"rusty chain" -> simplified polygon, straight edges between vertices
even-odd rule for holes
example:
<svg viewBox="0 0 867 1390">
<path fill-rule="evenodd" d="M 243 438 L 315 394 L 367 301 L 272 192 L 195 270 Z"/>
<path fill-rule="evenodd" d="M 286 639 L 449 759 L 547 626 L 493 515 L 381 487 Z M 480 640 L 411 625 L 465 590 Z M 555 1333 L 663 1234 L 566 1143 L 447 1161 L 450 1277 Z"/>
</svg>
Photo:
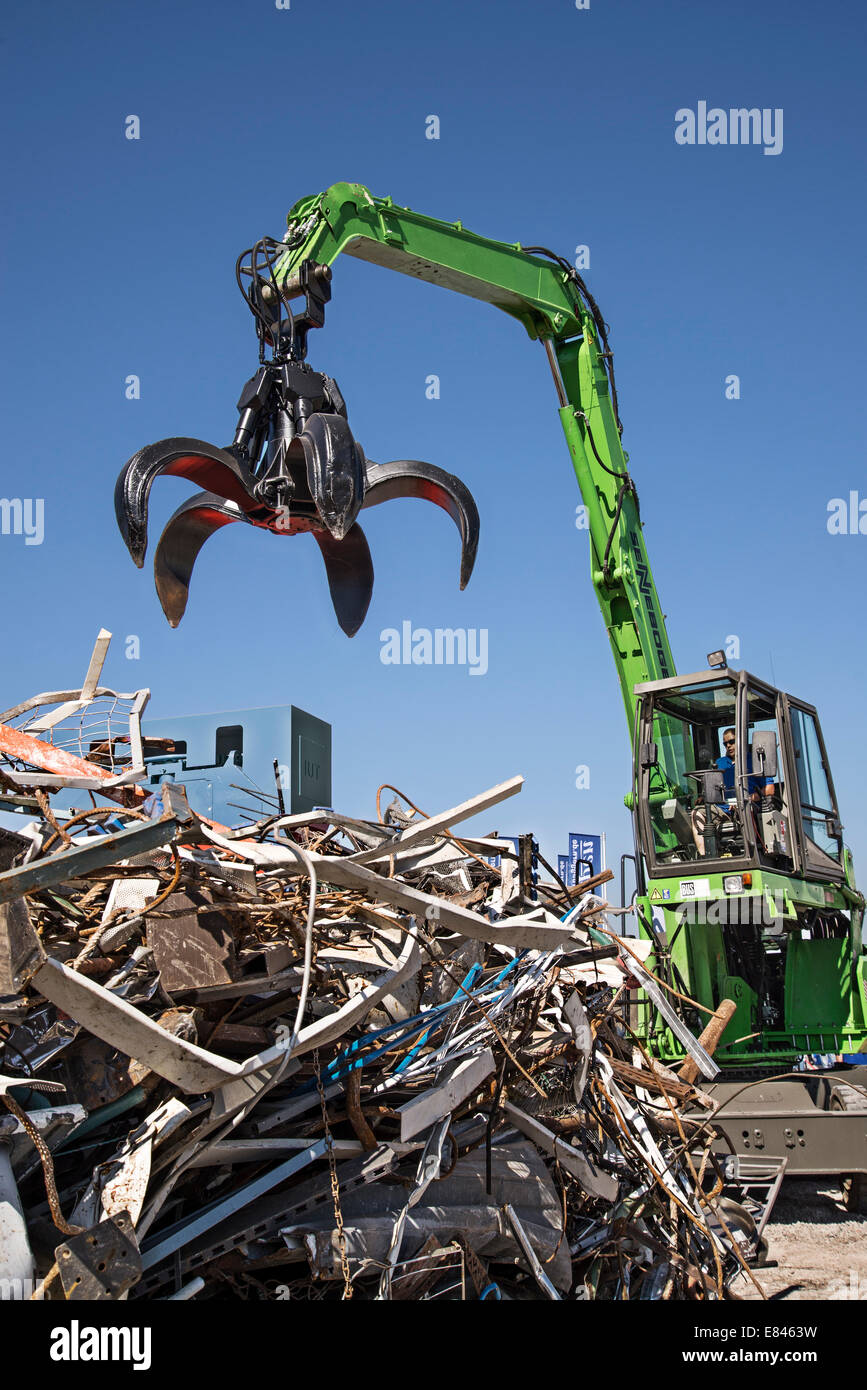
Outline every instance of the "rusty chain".
<svg viewBox="0 0 867 1390">
<path fill-rule="evenodd" d="M 340 1253 L 341 1267 L 344 1283 L 342 1298 L 346 1302 L 353 1297 L 353 1289 L 346 1249 L 346 1241 L 343 1223 L 336 1163 L 333 1150 L 333 1137 L 328 1119 L 325 1095 L 322 1080 L 318 1048 L 313 1051 L 313 1061 L 324 1129 L 330 1176 L 332 1197 Z"/>
</svg>

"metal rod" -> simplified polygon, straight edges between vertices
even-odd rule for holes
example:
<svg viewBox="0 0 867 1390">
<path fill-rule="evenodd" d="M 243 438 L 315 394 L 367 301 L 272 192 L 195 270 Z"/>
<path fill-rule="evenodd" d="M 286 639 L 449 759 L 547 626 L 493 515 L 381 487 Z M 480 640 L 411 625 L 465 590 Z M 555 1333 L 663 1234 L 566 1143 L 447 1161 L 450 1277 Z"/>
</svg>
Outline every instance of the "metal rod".
<svg viewBox="0 0 867 1390">
<path fill-rule="evenodd" d="M 543 339 L 543 345 L 545 349 L 558 397 L 560 406 L 563 407 L 569 404 L 568 397 L 564 387 L 556 356 L 550 339 Z"/>
<path fill-rule="evenodd" d="M 278 760 L 274 758 L 273 765 L 279 810 L 281 816 L 285 815 L 286 813 Z"/>
</svg>

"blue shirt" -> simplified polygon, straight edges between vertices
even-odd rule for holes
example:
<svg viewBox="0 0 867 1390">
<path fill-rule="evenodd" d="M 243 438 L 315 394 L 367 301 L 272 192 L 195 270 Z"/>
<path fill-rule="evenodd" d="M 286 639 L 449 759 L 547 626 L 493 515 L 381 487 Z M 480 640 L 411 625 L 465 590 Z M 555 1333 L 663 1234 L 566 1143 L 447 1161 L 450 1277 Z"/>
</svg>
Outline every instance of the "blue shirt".
<svg viewBox="0 0 867 1390">
<path fill-rule="evenodd" d="M 733 792 L 735 788 L 735 765 L 733 760 L 725 754 L 717 760 L 716 766 L 723 774 L 725 788 Z M 761 792 L 765 782 L 761 777 L 750 775 L 749 780 L 749 792 Z M 747 773 L 752 774 L 752 762 L 750 754 L 747 764 Z"/>
</svg>

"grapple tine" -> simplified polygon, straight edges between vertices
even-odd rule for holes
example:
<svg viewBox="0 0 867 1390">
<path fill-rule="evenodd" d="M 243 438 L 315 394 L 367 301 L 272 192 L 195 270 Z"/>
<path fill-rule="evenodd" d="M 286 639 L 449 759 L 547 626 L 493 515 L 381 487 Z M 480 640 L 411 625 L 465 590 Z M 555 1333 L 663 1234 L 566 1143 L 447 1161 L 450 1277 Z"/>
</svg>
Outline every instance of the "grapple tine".
<svg viewBox="0 0 867 1390">
<path fill-rule="evenodd" d="M 457 477 L 429 463 L 416 460 L 396 460 L 381 464 L 368 462 L 366 468 L 366 490 L 362 505 L 362 509 L 401 497 L 416 497 L 431 501 L 446 511 L 452 517 L 459 529 L 461 541 L 460 589 L 465 588 L 472 574 L 478 546 L 480 525 L 477 507 L 470 491 Z"/>
<path fill-rule="evenodd" d="M 147 545 L 148 498 L 153 481 L 160 475 L 182 476 L 218 495 L 233 500 L 244 510 L 256 505 L 251 494 L 256 480 L 248 468 L 227 451 L 195 438 L 178 437 L 161 440 L 138 451 L 121 470 L 115 489 L 115 510 L 120 531 L 134 561 L 139 568 L 143 566 Z"/>
<path fill-rule="evenodd" d="M 331 597 L 338 623 L 347 636 L 353 637 L 364 621 L 372 596 L 374 573 L 368 544 L 362 529 L 356 522 L 341 540 L 324 531 L 316 529 L 313 533 L 324 560 Z"/>
<path fill-rule="evenodd" d="M 365 455 L 354 439 L 344 416 L 325 412 L 315 412 L 306 419 L 300 438 L 304 452 L 309 489 L 319 515 L 333 537 L 340 541 L 346 536 L 355 521 L 361 506 L 365 487 Z"/>
<path fill-rule="evenodd" d="M 244 520 L 244 513 L 234 504 L 205 490 L 186 500 L 174 513 L 165 526 L 155 551 L 154 562 L 155 584 L 162 608 L 171 626 L 177 627 L 185 611 L 189 595 L 189 586 L 194 564 L 203 545 L 216 531 L 233 522 Z"/>
</svg>

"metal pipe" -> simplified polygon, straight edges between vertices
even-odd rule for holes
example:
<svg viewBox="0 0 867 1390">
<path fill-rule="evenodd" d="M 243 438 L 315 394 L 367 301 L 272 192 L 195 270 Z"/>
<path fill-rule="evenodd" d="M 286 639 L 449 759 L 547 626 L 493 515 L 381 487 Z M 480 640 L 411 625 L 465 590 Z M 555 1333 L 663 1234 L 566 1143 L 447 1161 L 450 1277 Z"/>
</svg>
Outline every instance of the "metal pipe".
<svg viewBox="0 0 867 1390">
<path fill-rule="evenodd" d="M 197 1276 L 179 1289 L 174 1294 L 168 1295 L 165 1301 L 186 1301 L 191 1299 L 205 1287 L 205 1281 L 202 1277 Z"/>
<path fill-rule="evenodd" d="M 560 409 L 566 406 L 570 403 L 563 383 L 555 352 L 550 339 L 543 339 L 543 345 L 545 349 L 555 386 L 557 392 Z"/>
</svg>

